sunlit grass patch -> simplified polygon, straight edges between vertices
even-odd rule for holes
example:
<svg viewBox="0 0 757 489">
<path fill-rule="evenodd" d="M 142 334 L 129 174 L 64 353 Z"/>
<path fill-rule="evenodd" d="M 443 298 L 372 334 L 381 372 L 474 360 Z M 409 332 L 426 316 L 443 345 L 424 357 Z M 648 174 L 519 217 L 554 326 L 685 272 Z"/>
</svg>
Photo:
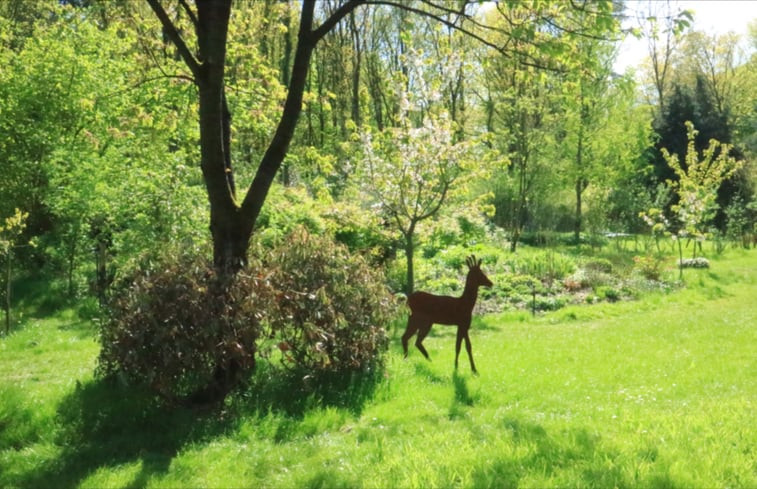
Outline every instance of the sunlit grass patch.
<svg viewBox="0 0 757 489">
<path fill-rule="evenodd" d="M 754 461 L 757 431 L 752 420 L 757 396 L 757 362 L 752 350 L 757 342 L 757 278 L 757 254 L 732 252 L 728 259 L 713 259 L 711 269 L 685 270 L 686 288 L 644 295 L 641 300 L 569 308 L 535 316 L 524 310 L 477 318 L 470 332 L 480 376 L 474 376 L 465 361 L 454 371 L 454 329 L 436 325 L 425 343 L 433 361 L 428 362 L 414 348 L 406 361 L 397 337 L 392 341 L 384 374 L 367 386 L 361 378 L 336 380 L 319 389 L 305 389 L 261 366 L 246 391 L 235 393 L 225 405 L 209 412 L 163 407 L 140 389 L 94 379 L 92 373 L 98 348 L 91 325 L 77 323 L 72 316 L 29 321 L 0 344 L 0 486 L 5 487 L 402 487 L 755 487 L 757 478 Z"/>
</svg>

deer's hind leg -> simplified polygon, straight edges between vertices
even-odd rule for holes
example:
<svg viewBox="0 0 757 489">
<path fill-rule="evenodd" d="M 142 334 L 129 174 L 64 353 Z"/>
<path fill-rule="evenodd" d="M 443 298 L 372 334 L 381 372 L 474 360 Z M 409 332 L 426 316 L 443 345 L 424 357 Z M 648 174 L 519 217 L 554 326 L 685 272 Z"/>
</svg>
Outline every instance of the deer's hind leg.
<svg viewBox="0 0 757 489">
<path fill-rule="evenodd" d="M 422 344 L 423 341 L 428 334 L 430 330 L 433 323 L 426 321 L 419 325 L 418 335 L 416 339 L 415 346 L 419 349 L 426 359 L 430 361 L 430 358 L 428 352 Z"/>
<path fill-rule="evenodd" d="M 418 316 L 411 314 L 408 318 L 406 329 L 402 337 L 402 344 L 404 353 L 404 357 L 407 358 L 408 354 L 408 342 L 411 337 L 418 331 L 421 322 Z"/>
</svg>

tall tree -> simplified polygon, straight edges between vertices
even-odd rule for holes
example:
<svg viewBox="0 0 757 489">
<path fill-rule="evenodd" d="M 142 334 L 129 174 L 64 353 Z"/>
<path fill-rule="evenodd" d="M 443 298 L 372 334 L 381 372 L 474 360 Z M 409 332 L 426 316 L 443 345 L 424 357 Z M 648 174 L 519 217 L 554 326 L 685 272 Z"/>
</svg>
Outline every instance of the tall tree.
<svg viewBox="0 0 757 489">
<path fill-rule="evenodd" d="M 693 18 L 693 14 L 687 10 L 676 10 L 671 0 L 666 0 L 657 2 L 648 2 L 645 9 L 637 13 L 637 19 L 641 32 L 646 40 L 649 57 L 648 66 L 649 76 L 654 92 L 648 97 L 651 105 L 655 105 L 657 114 L 662 114 L 666 105 L 666 98 L 669 92 L 675 55 L 681 39 L 681 34 L 689 25 Z"/>
<path fill-rule="evenodd" d="M 246 264 L 249 241 L 257 218 L 271 186 L 288 150 L 301 109 L 311 58 L 317 44 L 343 19 L 361 5 L 374 3 L 395 7 L 416 15 L 429 17 L 451 28 L 458 29 L 502 53 L 508 53 L 508 38 L 521 36 L 533 39 L 538 30 L 536 26 L 518 26 L 507 31 L 500 44 L 489 40 L 492 28 L 474 18 L 467 2 L 455 5 L 424 0 L 412 3 L 393 1 L 346 0 L 331 9 L 320 11 L 324 18 L 316 23 L 316 0 L 304 0 L 301 6 L 300 19 L 287 95 L 276 130 L 260 161 L 256 174 L 243 197 L 238 197 L 231 156 L 231 116 L 227 99 L 225 77 L 227 43 L 232 5 L 231 0 L 199 1 L 195 10 L 184 0 L 179 0 L 172 10 L 167 8 L 162 0 L 147 0 L 167 36 L 174 44 L 180 57 L 189 69 L 193 83 L 198 87 L 199 101 L 201 166 L 210 204 L 210 228 L 213 240 L 215 268 L 227 274 L 232 274 Z M 606 1 L 590 5 L 582 4 L 573 7 L 594 15 L 586 15 L 592 20 L 581 28 L 594 35 L 616 29 L 617 23 L 613 16 L 612 2 Z M 536 4 L 531 7 L 551 31 L 560 30 L 560 7 Z M 185 30 L 174 20 L 181 11 L 189 24 Z M 186 41 L 194 33 L 195 50 Z M 547 41 L 546 45 L 554 55 L 555 45 Z M 549 55 L 544 53 L 543 62 L 550 63 Z"/>
<path fill-rule="evenodd" d="M 231 155 L 231 118 L 226 91 L 227 38 L 232 5 L 231 0 L 199 2 L 195 11 L 185 1 L 180 1 L 178 9 L 183 9 L 195 33 L 196 50 L 190 49 L 185 37 L 160 0 L 148 0 L 149 5 L 161 23 L 166 34 L 191 72 L 192 80 L 198 89 L 201 157 L 201 166 L 210 204 L 210 228 L 213 241 L 213 260 L 216 268 L 223 273 L 232 274 L 246 265 L 249 242 L 254 226 L 270 187 L 284 159 L 302 107 L 302 99 L 313 49 L 328 31 L 362 2 L 349 0 L 329 16 L 319 26 L 314 26 L 315 1 L 303 1 L 296 45 L 287 95 L 279 122 L 272 139 L 261 160 L 254 178 L 245 196 L 238 200 Z"/>
</svg>

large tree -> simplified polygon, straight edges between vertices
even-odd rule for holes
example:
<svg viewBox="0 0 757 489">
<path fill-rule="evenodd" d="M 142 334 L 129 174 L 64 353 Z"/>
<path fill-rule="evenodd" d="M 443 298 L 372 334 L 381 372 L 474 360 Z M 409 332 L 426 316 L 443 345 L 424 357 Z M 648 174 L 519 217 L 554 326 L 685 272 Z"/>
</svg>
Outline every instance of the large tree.
<svg viewBox="0 0 757 489">
<path fill-rule="evenodd" d="M 176 47 L 178 55 L 189 68 L 192 80 L 198 89 L 201 157 L 201 166 L 210 204 L 210 229 L 213 241 L 215 268 L 230 275 L 246 265 L 248 247 L 255 223 L 271 186 L 288 150 L 301 109 L 312 55 L 317 44 L 341 21 L 362 5 L 384 5 L 402 9 L 410 13 L 431 18 L 450 28 L 460 30 L 506 55 L 512 50 L 509 40 L 515 37 L 523 37 L 533 42 L 541 42 L 537 34 L 540 25 L 546 28 L 542 32 L 561 31 L 561 23 L 566 9 L 592 10 L 591 22 L 579 28 L 571 27 L 570 35 L 596 35 L 618 28 L 611 2 L 576 2 L 569 6 L 536 4 L 519 7 L 533 9 L 537 23 L 513 26 L 503 35 L 503 30 L 498 28 L 500 44 L 487 40 L 494 29 L 474 17 L 468 1 L 452 3 L 424 0 L 409 3 L 389 0 L 347 0 L 316 11 L 316 0 L 304 0 L 302 4 L 287 93 L 278 125 L 245 194 L 238 197 L 231 156 L 231 119 L 225 83 L 227 46 L 232 7 L 232 0 L 198 0 L 194 9 L 184 0 L 179 0 L 167 9 L 168 1 L 146 0 L 162 25 L 164 34 Z M 556 59 L 566 54 L 555 43 L 555 38 L 546 38 L 540 59 L 530 59 L 528 63 L 554 66 Z M 188 33 L 175 21 L 180 15 L 187 19 L 193 33 Z M 496 5 L 495 10 L 501 14 L 506 13 L 510 6 Z M 186 40 L 191 38 L 196 45 L 194 50 Z M 316 22 L 316 13 L 323 19 Z"/>
</svg>

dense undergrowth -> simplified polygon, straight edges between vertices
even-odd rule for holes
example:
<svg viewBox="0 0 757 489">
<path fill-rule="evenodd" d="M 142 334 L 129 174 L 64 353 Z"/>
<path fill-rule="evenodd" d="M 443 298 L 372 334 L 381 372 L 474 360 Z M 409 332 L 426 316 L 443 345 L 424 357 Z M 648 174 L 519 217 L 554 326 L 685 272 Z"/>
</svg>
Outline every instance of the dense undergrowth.
<svg viewBox="0 0 757 489">
<path fill-rule="evenodd" d="M 0 344 L 0 487 L 226 487 L 237 486 L 294 487 L 753 487 L 757 482 L 754 460 L 755 429 L 751 420 L 757 391 L 754 354 L 757 320 L 752 298 L 757 294 L 757 254 L 731 250 L 723 257 L 711 257 L 709 269 L 685 270 L 685 288 L 639 294 L 638 300 L 566 307 L 532 316 L 528 310 L 514 309 L 476 319 L 471 335 L 481 376 L 452 369 L 454 330 L 437 326 L 426 342 L 432 363 L 415 352 L 403 362 L 398 344 L 401 322 L 388 329 L 392 340 L 384 374 L 325 379 L 317 385 L 306 385 L 261 361 L 246 387 L 230 396 L 222 406 L 209 410 L 169 408 L 138 387 L 92 377 L 98 351 L 93 320 L 82 319 L 74 308 L 38 311 L 30 303 L 21 325 Z"/>
</svg>

